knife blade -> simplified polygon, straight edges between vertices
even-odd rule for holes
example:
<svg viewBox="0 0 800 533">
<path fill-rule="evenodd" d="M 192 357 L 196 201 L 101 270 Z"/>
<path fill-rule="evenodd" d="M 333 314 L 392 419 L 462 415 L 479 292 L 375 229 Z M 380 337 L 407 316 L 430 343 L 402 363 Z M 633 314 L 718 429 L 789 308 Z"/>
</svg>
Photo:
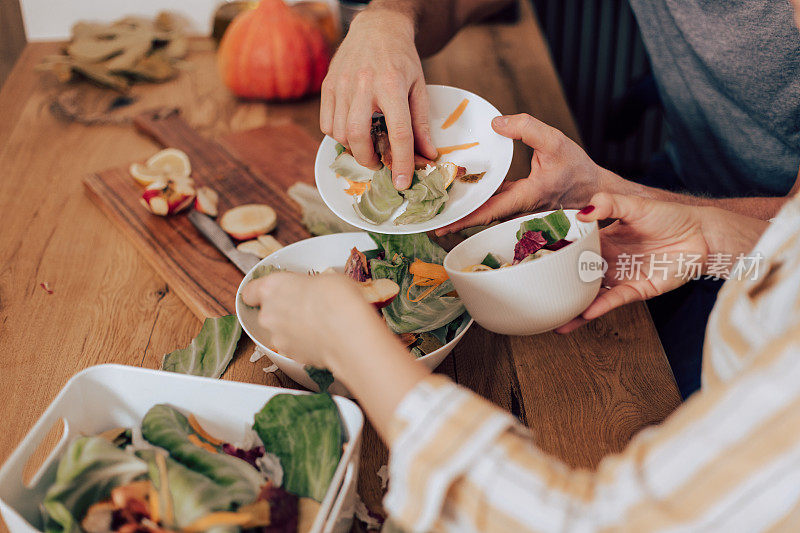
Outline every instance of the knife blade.
<svg viewBox="0 0 800 533">
<path fill-rule="evenodd" d="M 244 274 L 248 273 L 260 260 L 257 256 L 237 250 L 227 233 L 211 218 L 197 211 L 193 211 L 188 214 L 188 218 L 203 236 L 223 254 Z"/>
</svg>

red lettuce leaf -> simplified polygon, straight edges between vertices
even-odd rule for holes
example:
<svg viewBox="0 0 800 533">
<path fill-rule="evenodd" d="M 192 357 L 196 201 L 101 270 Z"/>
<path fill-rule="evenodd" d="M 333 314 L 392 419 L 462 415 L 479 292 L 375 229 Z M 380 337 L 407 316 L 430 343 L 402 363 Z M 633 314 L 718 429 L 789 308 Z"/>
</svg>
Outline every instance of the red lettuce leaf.
<svg viewBox="0 0 800 533">
<path fill-rule="evenodd" d="M 527 231 L 522 236 L 517 243 L 514 250 L 514 262 L 515 264 L 541 249 L 547 244 L 547 239 L 543 236 L 541 231 Z"/>
</svg>

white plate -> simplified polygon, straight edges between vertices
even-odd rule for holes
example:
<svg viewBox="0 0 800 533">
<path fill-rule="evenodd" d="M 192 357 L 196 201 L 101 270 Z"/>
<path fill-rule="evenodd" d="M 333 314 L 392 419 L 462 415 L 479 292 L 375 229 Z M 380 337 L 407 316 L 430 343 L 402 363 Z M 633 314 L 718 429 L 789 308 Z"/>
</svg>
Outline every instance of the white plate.
<svg viewBox="0 0 800 533">
<path fill-rule="evenodd" d="M 425 232 L 445 226 L 462 218 L 474 211 L 489 199 L 503 182 L 510 166 L 513 154 L 513 141 L 495 133 L 491 126 L 492 119 L 501 113 L 483 98 L 462 89 L 438 85 L 428 85 L 433 142 L 439 148 L 478 141 L 479 145 L 469 149 L 452 152 L 443 157 L 441 161 L 450 161 L 467 168 L 468 173 L 487 172 L 478 183 L 464 183 L 457 180 L 448 190 L 449 198 L 442 212 L 427 222 L 395 226 L 394 219 L 406 210 L 406 201 L 398 208 L 390 219 L 378 225 L 366 221 L 359 216 L 354 209 L 356 198 L 344 192 L 348 185 L 344 179 L 337 177 L 330 167 L 336 156 L 336 140 L 326 136 L 323 140 L 317 154 L 315 166 L 316 185 L 325 203 L 340 218 L 361 229 L 387 234 L 405 234 Z M 461 117 L 448 129 L 442 130 L 441 125 L 465 97 L 470 101 Z"/>
</svg>

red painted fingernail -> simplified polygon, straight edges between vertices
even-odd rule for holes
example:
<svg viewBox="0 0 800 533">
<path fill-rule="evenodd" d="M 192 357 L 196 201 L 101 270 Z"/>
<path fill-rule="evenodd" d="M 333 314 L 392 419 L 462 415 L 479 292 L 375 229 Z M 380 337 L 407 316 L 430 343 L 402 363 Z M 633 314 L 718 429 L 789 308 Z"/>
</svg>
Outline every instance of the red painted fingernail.
<svg viewBox="0 0 800 533">
<path fill-rule="evenodd" d="M 596 206 L 590 205 L 588 205 L 579 211 L 579 214 L 584 215 L 586 215 L 594 211 L 595 207 Z"/>
</svg>

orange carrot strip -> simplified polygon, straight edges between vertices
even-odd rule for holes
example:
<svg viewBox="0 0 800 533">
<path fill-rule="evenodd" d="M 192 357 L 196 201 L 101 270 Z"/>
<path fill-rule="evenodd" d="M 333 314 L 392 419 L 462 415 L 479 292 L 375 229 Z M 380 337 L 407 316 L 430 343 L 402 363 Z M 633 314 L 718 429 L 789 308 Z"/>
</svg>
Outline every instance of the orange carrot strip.
<svg viewBox="0 0 800 533">
<path fill-rule="evenodd" d="M 216 449 L 213 446 L 206 442 L 201 441 L 200 438 L 193 434 L 188 435 L 188 439 L 191 443 L 208 451 L 214 453 L 218 453 Z"/>
<path fill-rule="evenodd" d="M 345 189 L 345 193 L 352 196 L 357 196 L 362 194 L 368 190 L 370 186 L 370 182 L 356 182 L 348 180 L 349 188 Z"/>
<path fill-rule="evenodd" d="M 215 446 L 221 446 L 223 443 L 223 441 L 212 436 L 206 431 L 201 426 L 196 418 L 193 414 L 189 414 L 187 418 L 189 423 L 193 430 L 205 440 Z"/>
<path fill-rule="evenodd" d="M 461 102 L 445 121 L 442 125 L 440 129 L 446 129 L 453 125 L 460 117 L 463 113 L 467 106 L 470 101 L 466 98 L 461 101 Z"/>
<path fill-rule="evenodd" d="M 252 515 L 248 513 L 232 512 L 214 512 L 203 517 L 183 528 L 183 531 L 191 533 L 199 533 L 218 526 L 242 526 L 246 524 L 252 519 Z"/>
<path fill-rule="evenodd" d="M 440 157 L 447 154 L 460 150 L 468 149 L 473 147 L 479 145 L 479 142 L 471 142 L 473 143 L 468 143 L 457 145 L 445 147 L 438 148 L 438 153 Z"/>
<path fill-rule="evenodd" d="M 424 262 L 416 258 L 409 268 L 409 272 L 413 275 L 434 280 L 441 280 L 441 282 L 448 280 L 448 276 L 443 266 L 438 264 Z"/>
<path fill-rule="evenodd" d="M 151 483 L 150 487 L 147 500 L 148 500 L 149 514 L 151 520 L 156 523 L 159 523 L 160 519 L 159 498 L 159 494 L 153 485 Z"/>
<path fill-rule="evenodd" d="M 409 301 L 413 303 L 416 303 L 420 301 L 432 293 L 438 286 L 439 285 L 434 285 L 436 286 L 432 286 L 417 297 L 417 298 L 413 299 L 409 297 Z"/>
</svg>

